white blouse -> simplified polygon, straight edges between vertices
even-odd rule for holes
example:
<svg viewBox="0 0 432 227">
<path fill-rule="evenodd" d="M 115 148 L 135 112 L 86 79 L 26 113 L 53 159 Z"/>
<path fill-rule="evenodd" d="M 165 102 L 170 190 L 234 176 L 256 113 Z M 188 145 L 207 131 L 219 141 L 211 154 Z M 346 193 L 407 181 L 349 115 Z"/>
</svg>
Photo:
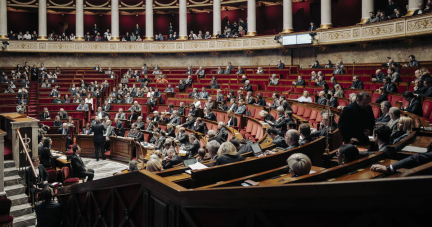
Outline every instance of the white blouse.
<svg viewBox="0 0 432 227">
<path fill-rule="evenodd" d="M 93 98 L 88 99 L 90 98 L 85 98 L 85 103 L 88 103 L 93 104 Z"/>
<path fill-rule="evenodd" d="M 302 102 L 312 102 L 312 101 L 311 97 L 304 98 L 306 97 L 302 96 L 298 98 L 297 101 Z"/>
<path fill-rule="evenodd" d="M 194 103 L 195 107 L 197 108 L 201 108 L 201 102 L 200 101 L 196 101 L 198 102 Z"/>
</svg>

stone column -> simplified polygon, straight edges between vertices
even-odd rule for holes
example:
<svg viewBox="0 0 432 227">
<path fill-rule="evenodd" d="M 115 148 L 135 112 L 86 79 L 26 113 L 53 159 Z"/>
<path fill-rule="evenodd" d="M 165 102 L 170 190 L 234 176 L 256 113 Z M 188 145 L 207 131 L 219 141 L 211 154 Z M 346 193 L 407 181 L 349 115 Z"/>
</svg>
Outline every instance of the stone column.
<svg viewBox="0 0 432 227">
<path fill-rule="evenodd" d="M 418 5 L 420 4 L 418 3 L 423 3 L 423 0 L 409 0 L 408 7 L 408 11 L 406 15 L 407 16 L 412 16 L 415 11 L 415 10 L 419 9 Z"/>
<path fill-rule="evenodd" d="M 32 127 L 31 125 L 32 130 L 31 147 L 30 149 L 32 150 L 32 157 L 38 157 L 38 128 L 39 128 L 37 124 L 39 122 L 32 123 Z"/>
<path fill-rule="evenodd" d="M 216 37 L 217 32 L 219 31 L 224 32 L 222 31 L 221 30 L 221 0 L 213 0 L 213 37 Z"/>
<path fill-rule="evenodd" d="M 84 41 L 84 19 L 83 4 L 83 0 L 76 0 L 76 28 L 75 41 Z"/>
<path fill-rule="evenodd" d="M 0 198 L 6 195 L 6 193 L 4 189 L 4 135 L 5 137 L 7 133 L 1 130 L 0 131 Z M 0 0 L 1 1 L 7 2 L 6 1 L 6 0 Z"/>
<path fill-rule="evenodd" d="M 46 9 L 47 5 L 46 0 L 39 0 L 38 11 L 38 36 L 39 34 L 38 40 L 47 40 L 47 11 Z"/>
<path fill-rule="evenodd" d="M 119 0 L 111 0 L 111 37 L 110 41 L 120 41 L 119 34 Z"/>
<path fill-rule="evenodd" d="M 256 0 L 248 0 L 247 3 L 247 26 L 248 24 L 247 32 L 246 36 L 255 36 L 257 35 L 256 30 Z"/>
<path fill-rule="evenodd" d="M 153 0 L 146 0 L 145 4 L 146 16 L 146 29 L 145 40 L 147 40 L 152 41 L 153 39 L 154 32 L 153 29 Z"/>
<path fill-rule="evenodd" d="M 18 135 L 16 131 L 16 128 L 20 128 L 16 125 L 15 124 L 17 123 L 11 122 L 12 128 L 12 153 L 15 164 L 15 165 L 18 169 L 19 165 L 19 145 L 20 143 Z"/>
<path fill-rule="evenodd" d="M 7 34 L 8 34 L 7 27 L 7 0 L 0 0 L 0 40 L 6 40 L 8 39 Z"/>
<path fill-rule="evenodd" d="M 320 29 L 325 29 L 332 28 L 331 15 L 331 0 L 321 0 L 321 22 Z"/>
<path fill-rule="evenodd" d="M 362 18 L 360 22 L 360 24 L 365 24 L 366 22 L 370 17 L 370 12 L 374 12 L 374 1 L 372 0 L 362 0 Z"/>
<path fill-rule="evenodd" d="M 179 36 L 178 40 L 187 40 L 187 34 L 188 36 L 187 29 L 187 7 L 186 0 L 179 0 Z"/>
<path fill-rule="evenodd" d="M 292 0 L 283 0 L 283 28 L 282 33 L 289 33 L 294 32 L 293 27 L 293 19 Z"/>
</svg>

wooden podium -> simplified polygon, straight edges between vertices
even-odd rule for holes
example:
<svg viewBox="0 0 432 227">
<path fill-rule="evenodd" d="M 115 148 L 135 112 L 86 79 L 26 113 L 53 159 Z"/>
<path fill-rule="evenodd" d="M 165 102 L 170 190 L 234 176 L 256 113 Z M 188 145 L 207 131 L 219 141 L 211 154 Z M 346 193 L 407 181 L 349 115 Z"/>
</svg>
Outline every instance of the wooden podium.
<svg viewBox="0 0 432 227">
<path fill-rule="evenodd" d="M 81 153 L 80 155 L 84 157 L 88 157 L 95 158 L 95 151 L 93 139 L 94 136 L 92 135 L 88 135 L 79 134 L 75 135 L 76 140 L 76 144 L 80 146 L 81 148 Z"/>
<path fill-rule="evenodd" d="M 52 150 L 56 150 L 62 152 L 64 152 L 66 149 L 66 140 L 67 135 L 61 134 L 45 134 L 45 137 L 47 137 L 51 138 L 52 142 Z"/>
<path fill-rule="evenodd" d="M 136 145 L 134 140 L 133 138 L 121 137 L 110 137 L 110 159 L 116 160 L 124 162 L 128 162 L 133 158 L 133 151 Z"/>
</svg>

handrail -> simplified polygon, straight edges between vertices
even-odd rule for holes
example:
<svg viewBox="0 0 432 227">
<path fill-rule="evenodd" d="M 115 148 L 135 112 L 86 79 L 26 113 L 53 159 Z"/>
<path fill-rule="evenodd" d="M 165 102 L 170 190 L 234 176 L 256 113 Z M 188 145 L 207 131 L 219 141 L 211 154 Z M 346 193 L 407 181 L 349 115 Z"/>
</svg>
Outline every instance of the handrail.
<svg viewBox="0 0 432 227">
<path fill-rule="evenodd" d="M 24 148 L 24 152 L 26 156 L 26 159 L 28 159 L 30 164 L 30 166 L 35 177 L 37 178 L 38 176 L 36 173 L 34 166 L 30 157 L 29 152 L 28 152 L 24 142 L 21 134 L 18 128 L 17 127 L 16 131 L 23 147 Z"/>
</svg>

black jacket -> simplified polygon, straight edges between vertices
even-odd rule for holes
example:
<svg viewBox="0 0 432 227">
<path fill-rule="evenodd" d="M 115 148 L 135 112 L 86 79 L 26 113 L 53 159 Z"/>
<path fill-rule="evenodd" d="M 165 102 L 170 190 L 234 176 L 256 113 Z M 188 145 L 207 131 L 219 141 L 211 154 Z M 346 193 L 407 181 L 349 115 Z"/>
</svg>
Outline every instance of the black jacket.
<svg viewBox="0 0 432 227">
<path fill-rule="evenodd" d="M 417 95 L 420 97 L 432 97 L 432 87 L 428 88 L 426 88 L 421 91 L 422 92 Z"/>
<path fill-rule="evenodd" d="M 61 226 L 61 225 L 63 218 L 63 213 L 62 206 L 60 203 L 52 201 L 48 201 L 50 202 L 45 202 L 39 203 L 35 205 L 35 209 L 37 220 L 37 227 L 56 227 Z"/>
<path fill-rule="evenodd" d="M 36 184 L 38 185 L 38 187 L 43 185 L 41 183 L 44 181 L 48 181 L 48 174 L 45 168 L 41 165 L 38 166 L 34 169 L 38 168 L 39 172 L 38 178 L 36 178 L 31 169 L 31 167 L 27 168 L 26 173 L 26 182 L 27 188 L 26 193 L 29 192 L 28 188 L 34 188 L 35 183 Z M 40 183 L 38 184 L 36 183 Z"/>
<path fill-rule="evenodd" d="M 357 89 L 364 89 L 363 82 L 358 80 L 358 81 L 352 83 L 351 87 Z"/>
<path fill-rule="evenodd" d="M 415 98 L 409 103 L 409 104 L 405 111 L 415 114 L 419 116 L 423 116 L 423 112 L 421 103 L 419 99 Z"/>
<path fill-rule="evenodd" d="M 185 144 L 188 143 L 189 139 L 188 135 L 186 132 L 184 133 L 179 136 L 179 133 L 178 136 L 176 138 L 181 144 Z"/>
<path fill-rule="evenodd" d="M 217 121 L 216 116 L 213 112 L 209 112 L 206 117 L 205 115 L 204 118 L 211 121 Z"/>
<path fill-rule="evenodd" d="M 430 151 L 429 151 L 425 153 L 416 154 L 418 155 L 413 155 L 407 158 L 401 160 L 392 165 L 393 169 L 395 170 L 403 168 L 411 168 L 427 163 L 432 161 L 432 152 Z"/>
<path fill-rule="evenodd" d="M 369 139 L 364 134 L 364 130 L 368 129 L 372 132 L 375 124 L 375 120 L 373 112 L 371 106 L 368 105 L 365 109 L 361 109 L 357 103 L 358 102 L 354 102 L 344 108 L 339 121 L 338 127 L 342 134 L 344 139 L 345 143 L 347 143 L 353 138 L 357 138 L 361 144 L 369 144 Z"/>
<path fill-rule="evenodd" d="M 311 142 L 314 141 L 314 137 L 313 139 L 310 135 L 309 137 L 306 137 L 299 141 L 299 145 L 303 145 Z"/>
<path fill-rule="evenodd" d="M 105 127 L 101 124 L 100 123 L 98 124 L 91 125 L 92 132 L 94 133 L 93 141 L 96 142 L 105 142 L 103 134 L 104 136 Z"/>
<path fill-rule="evenodd" d="M 225 154 L 217 158 L 216 163 L 216 165 L 222 165 L 226 164 L 233 163 L 245 160 L 246 159 L 238 154 L 234 155 Z"/>
<path fill-rule="evenodd" d="M 174 155 L 171 159 L 171 160 L 167 162 L 168 161 L 164 160 L 162 162 L 163 169 L 167 169 L 171 168 L 176 165 L 182 163 L 182 158 L 177 155 Z"/>
<path fill-rule="evenodd" d="M 236 117 L 232 117 L 234 118 L 230 121 L 228 119 L 227 124 L 227 126 L 231 127 L 234 126 L 238 126 L 238 122 L 236 121 L 238 121 Z"/>
<path fill-rule="evenodd" d="M 51 156 L 50 149 L 47 147 L 41 147 L 39 150 L 40 159 L 40 163 L 46 168 L 51 167 L 52 163 L 51 162 Z"/>
<path fill-rule="evenodd" d="M 115 124 L 115 128 L 118 128 L 119 132 L 118 132 L 120 136 L 123 136 L 125 132 L 124 129 L 124 125 L 122 121 L 119 121 L 119 122 Z"/>
<path fill-rule="evenodd" d="M 390 84 L 385 84 L 384 87 L 385 88 L 387 92 L 394 93 L 398 93 L 398 89 L 394 83 L 388 83 Z"/>
<path fill-rule="evenodd" d="M 189 129 L 193 129 L 195 121 L 195 119 L 193 118 L 188 119 L 190 120 L 186 119 L 186 122 L 183 124 L 182 125 L 183 127 L 187 127 Z"/>
<path fill-rule="evenodd" d="M 191 113 L 193 117 L 197 117 L 197 109 L 195 108 L 188 113 Z"/>
<path fill-rule="evenodd" d="M 388 101 L 388 99 L 387 95 L 380 95 L 379 97 L 375 102 L 375 103 L 379 103 L 378 104 L 384 101 Z"/>
<path fill-rule="evenodd" d="M 187 158 L 191 158 L 197 154 L 198 154 L 198 151 L 200 147 L 200 143 L 198 139 L 197 139 L 192 143 L 187 144 L 184 148 L 184 150 L 188 152 Z"/>
<path fill-rule="evenodd" d="M 72 154 L 68 159 L 70 160 L 73 172 L 76 174 L 76 173 L 85 172 L 86 170 L 85 164 L 84 164 L 82 160 L 78 155 L 74 154 Z"/>
<path fill-rule="evenodd" d="M 206 134 L 206 123 L 202 122 L 198 124 L 193 126 L 193 130 L 202 134 Z"/>
<path fill-rule="evenodd" d="M 386 114 L 376 119 L 377 124 L 379 122 L 385 123 L 390 121 L 390 117 L 389 114 Z"/>
</svg>

